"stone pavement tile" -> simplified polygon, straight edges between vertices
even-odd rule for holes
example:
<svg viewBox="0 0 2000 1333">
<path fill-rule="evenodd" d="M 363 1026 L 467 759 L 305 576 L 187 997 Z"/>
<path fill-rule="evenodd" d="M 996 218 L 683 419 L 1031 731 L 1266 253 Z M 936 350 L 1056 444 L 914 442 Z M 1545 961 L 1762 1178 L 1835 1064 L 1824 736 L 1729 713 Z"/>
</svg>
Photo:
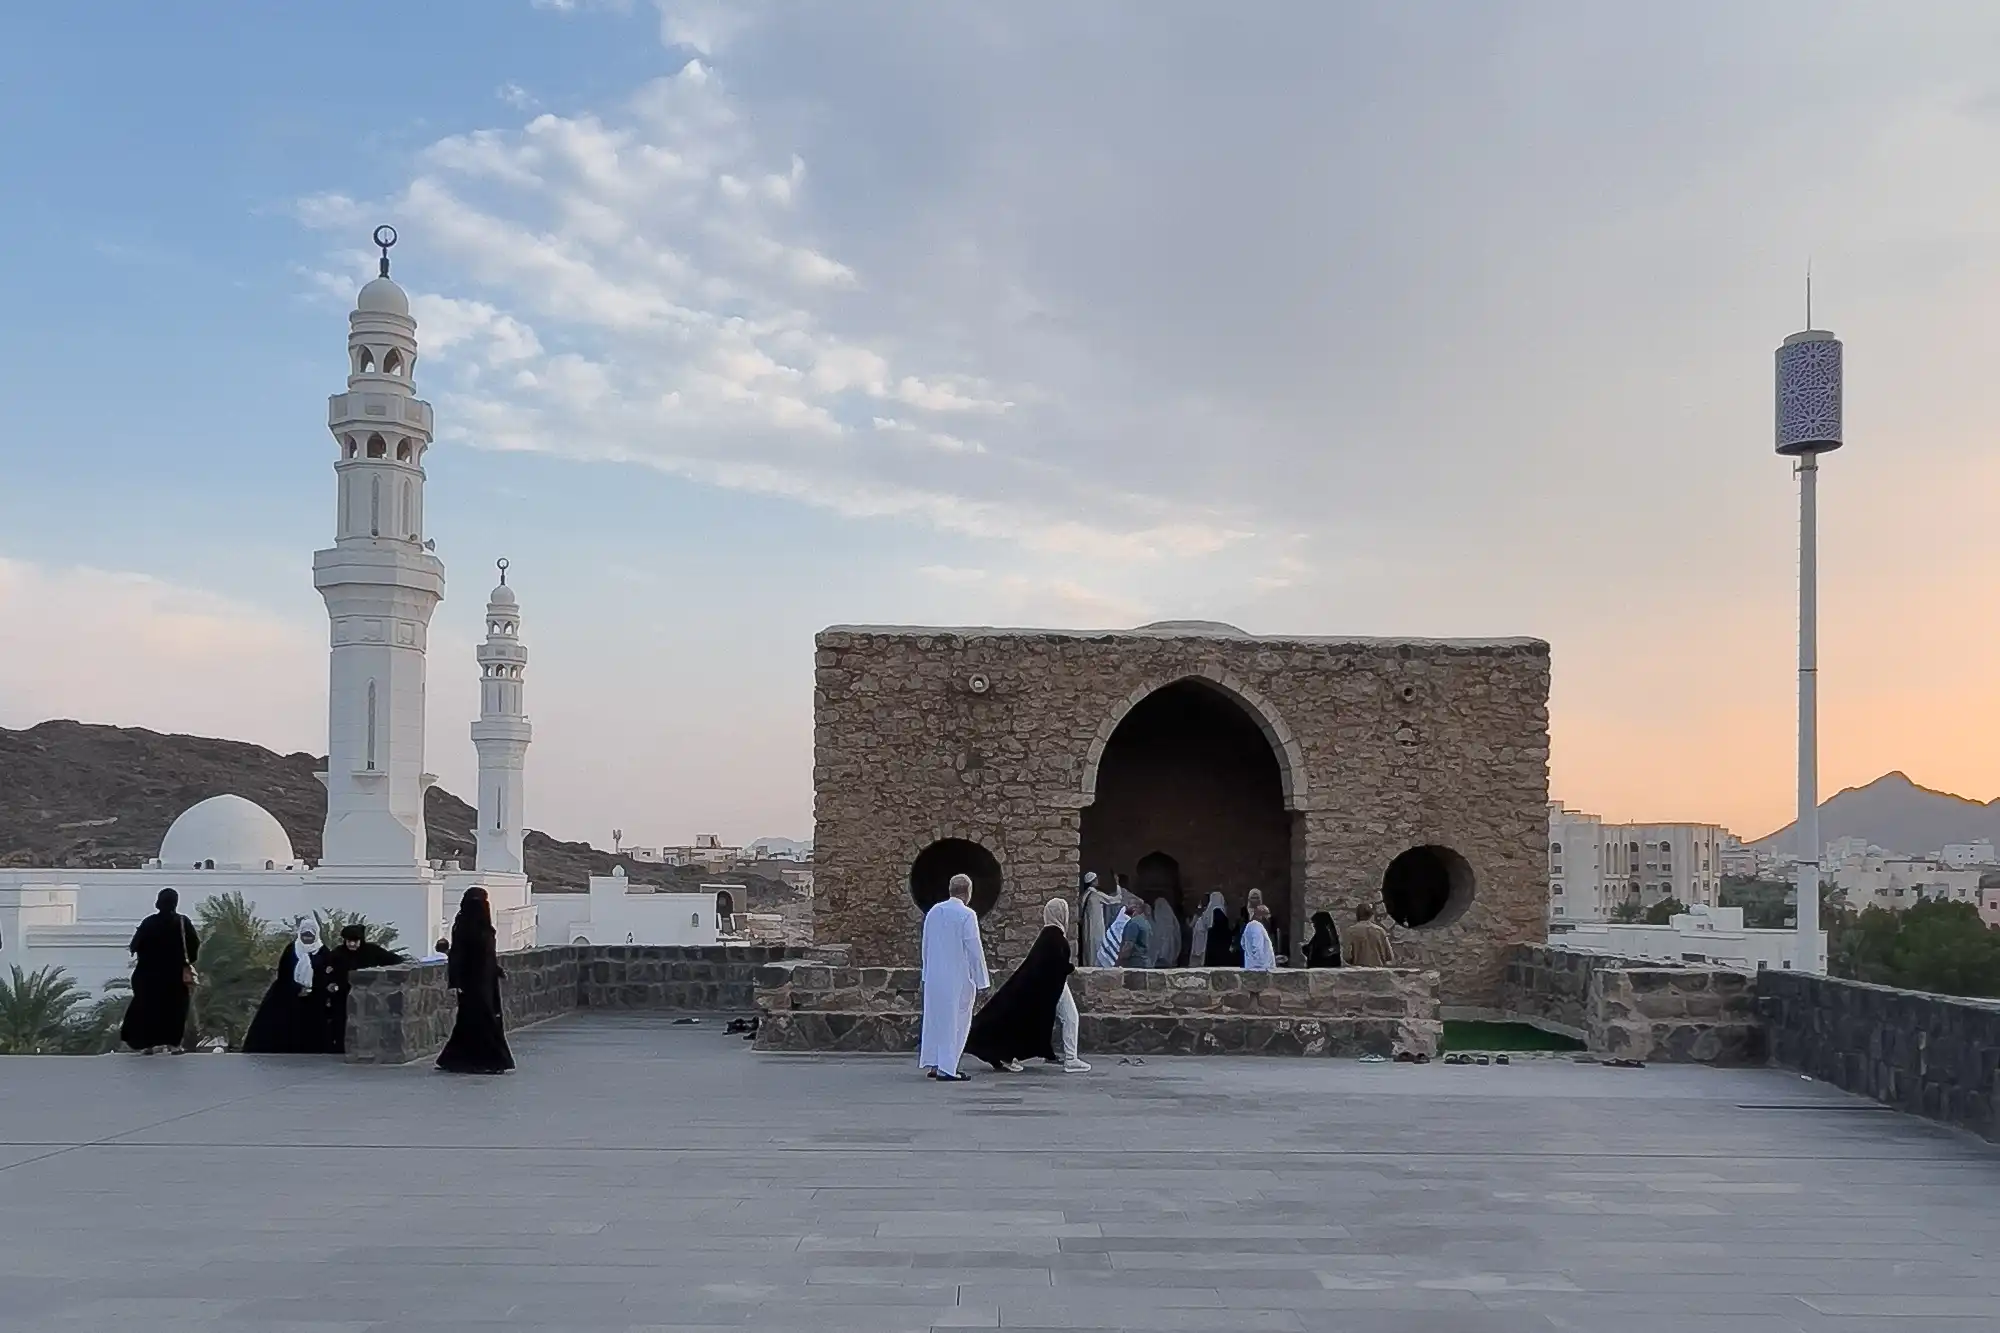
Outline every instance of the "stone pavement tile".
<svg viewBox="0 0 2000 1333">
<path fill-rule="evenodd" d="M 1936 1318 L 1990 1318 L 2000 1327 L 2000 1303 L 1990 1296 L 1903 1293 L 1876 1295 L 1811 1295 L 1801 1298 L 1817 1314 L 1828 1316 L 1890 1318 L 1931 1317 Z"/>
</svg>

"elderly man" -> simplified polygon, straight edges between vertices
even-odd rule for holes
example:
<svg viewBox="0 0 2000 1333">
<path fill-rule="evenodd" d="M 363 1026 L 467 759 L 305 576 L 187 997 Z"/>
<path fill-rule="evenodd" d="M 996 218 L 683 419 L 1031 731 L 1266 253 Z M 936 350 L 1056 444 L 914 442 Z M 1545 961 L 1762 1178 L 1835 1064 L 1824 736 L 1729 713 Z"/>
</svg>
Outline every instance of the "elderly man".
<svg viewBox="0 0 2000 1333">
<path fill-rule="evenodd" d="M 922 1013 L 920 1063 L 927 1076 L 946 1082 L 967 1080 L 958 1067 L 968 1036 L 977 993 L 990 985 L 977 917 L 968 904 L 973 885 L 969 876 L 957 873 L 949 881 L 948 896 L 926 912 L 922 940 Z"/>
</svg>

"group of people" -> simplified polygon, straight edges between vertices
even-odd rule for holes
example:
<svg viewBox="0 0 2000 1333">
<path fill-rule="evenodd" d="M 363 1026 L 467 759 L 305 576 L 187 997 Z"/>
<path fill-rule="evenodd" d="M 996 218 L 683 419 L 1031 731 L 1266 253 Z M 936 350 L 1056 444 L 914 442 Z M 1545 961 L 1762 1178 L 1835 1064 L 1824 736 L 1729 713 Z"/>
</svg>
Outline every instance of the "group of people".
<svg viewBox="0 0 2000 1333">
<path fill-rule="evenodd" d="M 1065 898 L 1045 902 L 1042 929 L 1026 958 L 981 1008 L 976 996 L 991 986 L 977 915 L 970 906 L 972 879 L 963 873 L 950 878 L 946 897 L 926 911 L 922 935 L 920 1067 L 927 1077 L 951 1083 L 969 1078 L 958 1066 L 966 1053 L 1006 1073 L 1023 1071 L 1027 1060 L 1038 1059 L 1073 1073 L 1092 1068 L 1078 1056 L 1079 1013 L 1067 982 L 1082 958 L 1095 966 L 1154 967 L 1179 965 L 1165 960 L 1193 958 L 1192 965 L 1274 971 L 1280 960 L 1269 911 L 1257 889 L 1249 890 L 1241 923 L 1231 923 L 1218 891 L 1190 921 L 1184 953 L 1175 915 L 1163 897 L 1150 910 L 1133 895 L 1121 901 L 1099 891 L 1095 874 L 1085 875 L 1080 940 L 1073 946 L 1068 935 L 1070 908 Z M 1394 949 L 1371 904 L 1361 904 L 1344 942 L 1329 912 L 1315 912 L 1305 954 L 1306 967 L 1386 967 L 1394 965 Z M 1091 914 L 1101 917 L 1115 901 L 1117 909 L 1097 930 Z"/>
<path fill-rule="evenodd" d="M 1107 893 L 1095 871 L 1084 874 L 1079 909 L 1082 925 L 1076 958 L 1084 965 L 1133 968 L 1230 967 L 1269 972 L 1290 959 L 1285 926 L 1275 922 L 1259 888 L 1248 889 L 1241 914 L 1232 920 L 1220 891 L 1214 891 L 1183 923 L 1173 903 L 1163 894 L 1149 903 L 1128 888 L 1124 874 L 1115 875 L 1113 888 Z M 1363 904 L 1345 945 L 1330 913 L 1322 911 L 1312 915 L 1313 933 L 1306 944 L 1304 964 L 1309 967 L 1389 966 L 1394 958 L 1387 933 L 1374 919 L 1373 907 Z"/>
<path fill-rule="evenodd" d="M 311 920 L 301 920 L 278 962 L 275 975 L 244 1037 L 242 1051 L 254 1054 L 344 1054 L 352 972 L 409 962 L 402 954 L 367 940 L 365 926 L 344 926 L 338 947 L 328 948 Z M 505 1038 L 495 931 L 486 890 L 475 886 L 465 893 L 449 937 L 439 940 L 425 962 L 443 961 L 458 1006 L 453 1031 L 436 1064 L 448 1072 L 498 1074 L 515 1067 Z M 157 896 L 155 913 L 141 922 L 127 948 L 134 957 L 130 1000 L 119 1033 L 124 1046 L 145 1054 L 185 1051 L 202 941 L 192 922 L 178 912 L 178 892 L 168 887 Z"/>
</svg>

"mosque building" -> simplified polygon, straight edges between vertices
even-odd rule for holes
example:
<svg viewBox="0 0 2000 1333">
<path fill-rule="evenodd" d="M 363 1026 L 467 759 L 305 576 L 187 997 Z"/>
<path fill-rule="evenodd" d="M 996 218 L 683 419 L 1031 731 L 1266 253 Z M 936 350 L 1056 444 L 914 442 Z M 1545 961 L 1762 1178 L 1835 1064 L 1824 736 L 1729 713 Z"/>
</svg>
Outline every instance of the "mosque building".
<svg viewBox="0 0 2000 1333">
<path fill-rule="evenodd" d="M 536 914 L 523 864 L 525 759 L 532 732 L 522 704 L 526 661 L 517 595 L 506 583 L 506 561 L 487 603 L 485 640 L 477 650 L 482 709 L 470 732 L 478 754 L 476 866 L 427 859 L 425 793 L 437 780 L 425 767 L 427 640 L 431 617 L 445 590 L 444 568 L 424 532 L 424 459 L 433 439 L 433 407 L 415 395 L 414 374 L 419 350 L 407 293 L 388 275 L 393 229 L 382 228 L 380 274 L 361 289 L 349 318 L 346 388 L 328 401 L 337 497 L 334 543 L 313 556 L 314 581 L 330 621 L 328 715 L 327 807 L 321 860 L 302 864 L 277 819 L 241 795 L 217 795 L 197 803 L 172 822 L 156 859 L 139 869 L 0 869 L 0 970 L 58 965 L 89 990 L 129 972 L 128 941 L 162 888 L 173 887 L 190 917 L 207 898 L 239 892 L 262 918 L 278 924 L 331 908 L 396 928 L 401 946 L 421 953 L 444 929 L 464 890 L 476 884 L 488 890 L 502 951 L 534 945 Z"/>
</svg>

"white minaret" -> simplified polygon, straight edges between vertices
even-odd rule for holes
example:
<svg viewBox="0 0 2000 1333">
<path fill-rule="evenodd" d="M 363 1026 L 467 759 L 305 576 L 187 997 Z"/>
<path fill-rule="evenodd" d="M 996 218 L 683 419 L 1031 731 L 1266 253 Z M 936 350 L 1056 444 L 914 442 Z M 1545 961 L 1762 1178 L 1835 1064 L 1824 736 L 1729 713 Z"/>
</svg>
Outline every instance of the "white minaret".
<svg viewBox="0 0 2000 1333">
<path fill-rule="evenodd" d="M 522 873 L 525 802 L 525 756 L 533 731 L 522 706 L 527 651 L 519 636 L 519 613 L 516 595 L 506 583 L 507 559 L 497 561 L 501 579 L 490 595 L 486 610 L 486 638 L 476 651 L 481 677 L 481 714 L 470 730 L 478 755 L 478 814 L 476 867 L 479 871 Z"/>
<path fill-rule="evenodd" d="M 322 861 L 327 866 L 421 866 L 426 862 L 425 791 L 436 779 L 424 770 L 426 654 L 428 623 L 444 592 L 444 570 L 423 536 L 423 459 L 432 439 L 432 406 L 414 396 L 412 377 L 418 350 L 407 295 L 387 275 L 395 231 L 385 225 L 374 232 L 382 253 L 379 276 L 362 287 L 349 320 L 347 391 L 329 398 L 329 427 L 336 441 L 337 512 L 335 544 L 314 555 L 314 583 L 325 602 L 331 624 L 327 805 Z"/>
</svg>

